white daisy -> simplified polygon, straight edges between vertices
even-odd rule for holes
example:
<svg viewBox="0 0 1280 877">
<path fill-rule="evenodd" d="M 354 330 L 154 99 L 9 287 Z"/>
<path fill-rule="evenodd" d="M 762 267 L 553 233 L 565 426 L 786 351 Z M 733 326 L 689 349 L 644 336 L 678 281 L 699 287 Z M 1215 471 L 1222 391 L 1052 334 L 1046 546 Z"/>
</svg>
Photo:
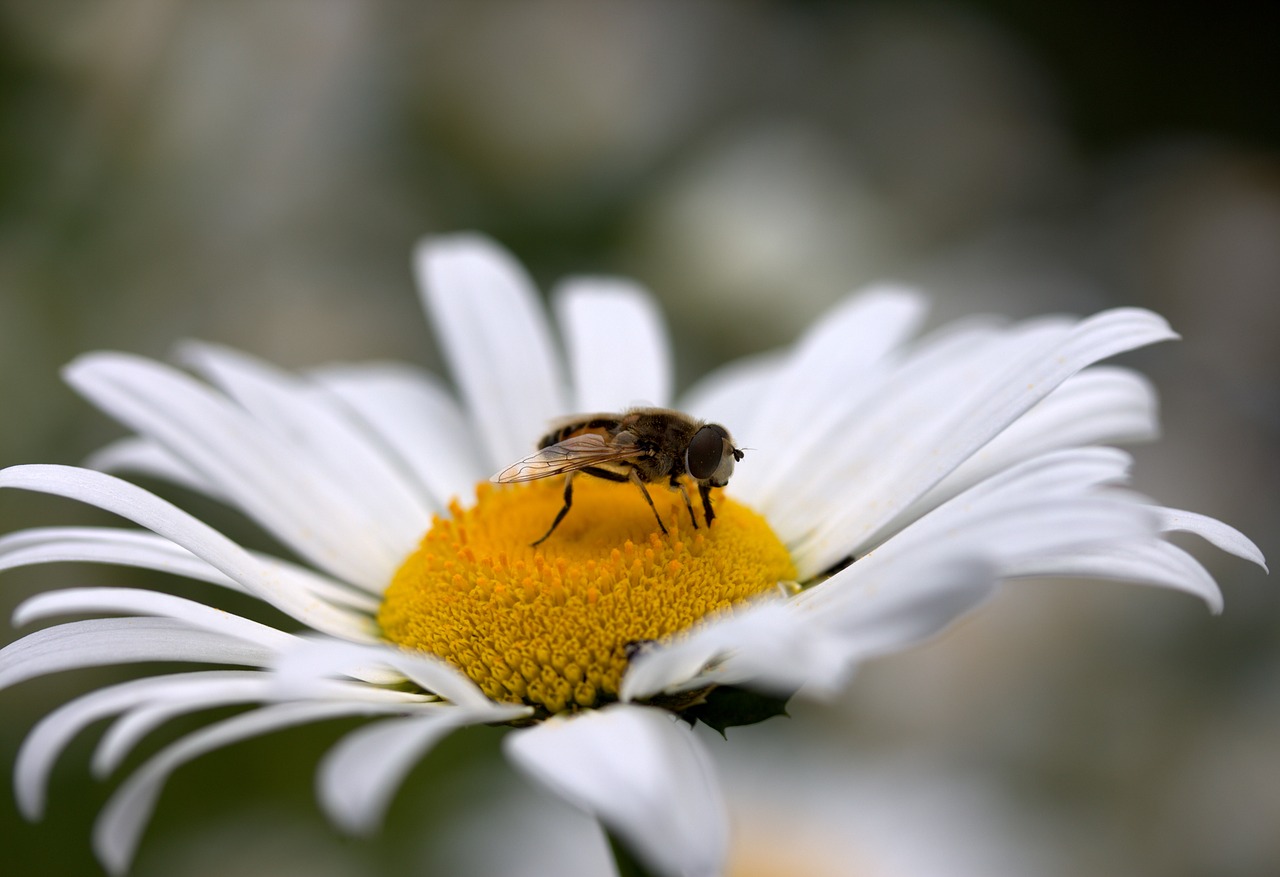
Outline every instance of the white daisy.
<svg viewBox="0 0 1280 877">
<path fill-rule="evenodd" d="M 205 382 L 163 364 L 120 353 L 90 353 L 67 367 L 68 382 L 137 435 L 106 448 L 87 467 L 17 466 L 0 473 L 0 485 L 63 495 L 121 515 L 143 529 L 64 527 L 24 530 L 0 539 L 0 567 L 70 560 L 136 565 L 211 582 L 258 597 L 308 630 L 285 631 L 174 595 L 127 588 L 73 588 L 36 595 L 16 610 L 17 625 L 65 614 L 111 614 L 40 629 L 0 651 L 0 687 L 67 668 L 164 660 L 240 667 L 146 677 L 89 693 L 39 722 L 18 754 L 15 787 L 24 814 L 40 817 L 50 768 L 69 739 L 95 719 L 118 714 L 95 754 L 94 771 L 107 775 L 145 734 L 172 717 L 230 703 L 256 706 L 169 744 L 123 781 L 98 820 L 93 845 L 111 872 L 125 871 L 166 777 L 196 755 L 278 728 L 345 715 L 382 717 L 342 739 L 319 766 L 318 797 L 337 825 L 360 833 L 375 829 L 408 768 L 446 734 L 471 724 L 510 724 L 504 750 L 519 768 L 596 819 L 655 875 L 720 874 L 729 838 L 724 805 L 704 747 L 677 716 L 723 728 L 773 715 L 792 692 L 834 693 L 860 660 L 917 643 L 983 601 L 1002 578 L 1045 575 L 1097 576 L 1181 588 L 1220 608 L 1215 581 L 1190 555 L 1161 538 L 1167 530 L 1192 530 L 1223 549 L 1262 564 L 1259 551 L 1239 532 L 1204 516 L 1157 507 L 1121 490 L 1130 458 L 1102 444 L 1155 433 L 1153 392 L 1139 375 L 1095 362 L 1174 335 L 1159 316 L 1133 308 L 1015 325 L 973 322 L 911 340 L 925 309 L 920 296 L 900 288 L 876 288 L 850 297 L 789 350 L 724 367 L 673 404 L 678 409 L 728 425 L 748 452 L 727 492 L 714 491 L 715 525 L 701 527 L 679 491 L 653 486 L 651 510 L 632 485 L 579 477 L 571 511 L 549 540 L 532 548 L 562 505 L 562 478 L 493 487 L 487 477 L 527 455 L 554 417 L 644 404 L 672 407 L 669 351 L 659 315 L 646 293 L 621 280 L 569 280 L 554 295 L 563 359 L 528 278 L 507 254 L 485 239 L 465 235 L 424 243 L 415 264 L 459 398 L 430 376 L 400 365 L 338 366 L 295 377 L 228 349 L 191 343 L 181 356 Z M 125 469 L 166 478 L 239 508 L 298 556 L 302 563 L 248 551 L 167 501 L 100 470 Z"/>
</svg>

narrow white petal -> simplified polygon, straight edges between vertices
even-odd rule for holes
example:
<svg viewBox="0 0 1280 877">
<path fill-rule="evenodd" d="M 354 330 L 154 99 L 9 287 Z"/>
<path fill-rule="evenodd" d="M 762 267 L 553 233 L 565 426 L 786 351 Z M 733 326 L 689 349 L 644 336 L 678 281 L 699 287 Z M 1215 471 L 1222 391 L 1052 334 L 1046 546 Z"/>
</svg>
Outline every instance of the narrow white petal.
<svg viewBox="0 0 1280 877">
<path fill-rule="evenodd" d="M 821 585 L 784 602 L 766 602 L 712 620 L 687 635 L 653 646 L 634 659 L 622 683 L 623 699 L 639 699 L 719 684 L 738 685 L 768 692 L 786 693 L 801 688 L 810 696 L 829 697 L 838 691 L 857 664 L 868 658 L 909 647 L 936 634 L 987 599 L 995 585 L 995 569 L 979 556 L 929 551 L 874 568 L 854 565 Z"/>
<path fill-rule="evenodd" d="M 470 234 L 426 239 L 415 252 L 415 269 L 426 307 L 457 386 L 462 393 L 486 452 L 486 469 L 493 472 L 526 455 L 552 419 L 567 412 L 563 378 L 547 320 L 530 279 L 511 255 L 487 238 Z"/>
<path fill-rule="evenodd" d="M 826 668 L 814 667 L 804 690 L 818 696 L 829 696 L 838 691 L 852 668 L 868 658 L 906 649 L 932 637 L 987 600 L 995 589 L 997 570 L 991 562 L 980 555 L 957 554 L 938 550 L 925 550 L 876 567 L 855 563 L 830 579 L 798 595 L 794 602 L 802 609 L 818 616 L 812 623 L 840 657 Z"/>
<path fill-rule="evenodd" d="M 845 397 L 855 390 L 855 385 L 866 378 L 876 364 L 894 351 L 916 331 L 927 310 L 925 298 L 915 291 L 904 287 L 884 285 L 873 287 L 850 296 L 826 314 L 798 341 L 785 366 L 780 369 L 768 391 L 758 400 L 753 419 L 739 428 L 755 432 L 757 440 L 779 445 L 789 445 L 817 411 L 821 412 L 834 398 Z"/>
<path fill-rule="evenodd" d="M 411 716 L 384 720 L 348 734 L 325 755 L 317 774 L 317 794 L 329 818 L 342 829 L 354 834 L 368 835 L 379 828 L 392 798 L 413 766 L 442 739 L 454 730 L 469 725 L 493 721 L 491 711 L 438 704 L 423 709 Z"/>
<path fill-rule="evenodd" d="M 64 369 L 64 378 L 77 390 L 114 417 L 161 445 L 234 500 L 235 504 L 304 557 L 341 578 L 375 591 L 383 586 L 407 552 L 403 542 L 389 536 L 316 461 L 205 384 L 176 369 L 144 358 L 116 353 L 98 353 L 81 356 Z"/>
<path fill-rule="evenodd" d="M 235 677 L 220 678 L 212 674 L 197 677 L 162 697 L 152 695 L 145 700 L 128 705 L 128 711 L 106 731 L 94 752 L 92 769 L 96 777 L 103 778 L 112 772 L 142 739 L 154 729 L 175 717 L 215 707 L 263 702 L 366 702 L 373 708 L 397 711 L 413 708 L 425 702 L 424 696 L 355 682 L 324 680 L 297 691 L 285 691 L 270 674 L 257 671 Z"/>
<path fill-rule="evenodd" d="M 261 671 L 199 671 L 138 679 L 97 690 L 66 703 L 37 723 L 25 739 L 18 753 L 15 764 L 15 791 L 20 810 L 27 819 L 34 821 L 42 818 L 50 772 L 59 755 L 77 734 L 95 721 L 151 699 L 162 699 L 188 691 L 193 684 L 208 679 L 226 680 L 261 678 Z"/>
<path fill-rule="evenodd" d="M 1053 450 L 1012 463 L 965 490 L 962 494 L 969 499 L 1020 494 L 1030 498 L 1038 497 L 1045 498 L 1079 495 L 1103 486 L 1115 486 L 1127 482 L 1132 462 L 1132 456 L 1124 450 L 1108 447 L 1075 447 Z"/>
<path fill-rule="evenodd" d="M 411 551 L 431 521 L 432 505 L 400 471 L 379 442 L 336 396 L 317 384 L 281 370 L 241 352 L 211 344 L 189 342 L 180 349 L 184 360 L 243 406 L 259 422 L 273 429 L 300 455 L 342 489 L 345 495 L 406 554 Z"/>
<path fill-rule="evenodd" d="M 915 330 L 927 309 L 923 297 L 905 288 L 882 285 L 850 297 L 819 322 L 801 339 L 755 403 L 744 424 L 730 427 L 757 451 L 752 465 L 743 468 L 735 477 L 735 492 L 756 504 L 787 486 L 791 466 L 800 456 L 810 465 L 823 466 L 828 436 L 845 434 L 849 418 L 862 407 L 864 400 L 882 386 L 883 376 L 897 356 L 898 349 Z"/>
<path fill-rule="evenodd" d="M 1040 552 L 1054 553 L 1108 542 L 1154 537 L 1157 517 L 1149 506 L 1117 491 L 1099 491 L 1094 488 L 1123 476 L 1128 464 L 1127 454 L 1113 449 L 1097 448 L 1053 452 L 1017 465 L 953 498 L 912 523 L 858 560 L 862 564 L 871 564 L 925 547 L 954 546 L 962 551 L 980 551 L 1000 564 L 1012 563 Z M 801 554 L 796 562 L 800 568 L 811 568 L 813 561 Z"/>
<path fill-rule="evenodd" d="M 1150 383 L 1138 373 L 1112 366 L 1094 366 L 1074 375 L 1008 427 L 900 514 L 899 522 L 909 521 L 980 481 L 1021 461 L 1058 449 L 1154 439 L 1158 432 L 1155 392 Z"/>
<path fill-rule="evenodd" d="M 1029 351 L 1021 360 L 1008 364 L 960 405 L 945 406 L 941 417 L 897 411 L 902 423 L 917 423 L 900 436 L 892 453 L 881 447 L 875 476 L 857 484 L 850 483 L 845 507 L 817 525 L 800 545 L 818 564 L 831 563 L 874 538 L 879 529 L 1070 376 L 1098 360 L 1140 346 L 1176 337 L 1161 317 L 1141 309 L 1116 309 L 1082 320 L 1058 342 L 1048 347 Z M 860 459 L 856 467 L 866 473 L 870 460 Z M 842 464 L 834 474 L 841 476 Z"/>
<path fill-rule="evenodd" d="M 380 641 L 375 625 L 370 622 L 382 603 L 380 599 L 309 568 L 258 552 L 249 552 L 250 556 L 257 562 L 264 578 L 272 583 L 273 589 L 300 595 L 288 599 L 288 605 L 296 606 L 301 599 L 307 608 L 305 617 L 281 605 L 282 609 L 320 632 L 361 642 Z"/>
<path fill-rule="evenodd" d="M 727 855 L 728 827 L 725 805 L 709 758 L 689 727 L 662 710 L 619 703 L 601 710 L 585 712 L 570 718 L 553 718 L 532 728 L 509 733 L 504 740 L 504 750 L 515 765 L 558 796 L 597 818 L 656 873 L 668 877 L 715 877 L 722 873 Z"/>
<path fill-rule="evenodd" d="M 174 770 L 201 755 L 236 742 L 280 729 L 342 716 L 364 714 L 370 711 L 368 705 L 341 703 L 288 703 L 264 707 L 203 728 L 167 747 L 145 763 L 125 781 L 108 802 L 95 825 L 93 843 L 97 856 L 110 873 L 121 876 L 127 869 L 162 787 Z"/>
<path fill-rule="evenodd" d="M 567 352 L 573 396 L 571 406 L 576 412 L 619 411 L 638 405 L 669 407 L 672 396 L 672 365 L 663 318 L 649 292 L 631 281 L 609 278 L 574 278 L 560 283 L 552 297 Z"/>
<path fill-rule="evenodd" d="M 860 485 L 881 475 L 882 464 L 912 449 L 913 434 L 924 424 L 959 409 L 981 389 L 980 377 L 1006 365 L 1024 351 L 1045 346 L 1068 331 L 1068 326 L 1046 320 L 1010 331 L 982 323 L 950 327 L 921 339 L 900 355 L 881 360 L 846 387 L 832 395 L 783 446 L 767 441 L 753 458 L 761 472 L 746 480 L 735 478 L 734 488 L 768 516 L 784 539 L 793 543 L 831 515 L 832 508 L 846 500 L 846 484 Z"/>
<path fill-rule="evenodd" d="M 1208 516 L 1188 511 L 1169 508 L 1157 508 L 1162 531 L 1179 531 L 1195 533 L 1220 549 L 1236 556 L 1250 561 L 1267 570 L 1265 558 L 1260 549 L 1242 533 L 1229 525 Z"/>
<path fill-rule="evenodd" d="M 281 652 L 273 668 L 282 690 L 295 690 L 300 686 L 309 686 L 316 681 L 344 676 L 369 680 L 379 667 L 385 673 L 395 671 L 390 677 L 380 677 L 389 682 L 409 680 L 424 690 L 446 699 L 455 704 L 475 709 L 494 709 L 499 706 L 492 701 L 469 679 L 451 665 L 429 655 L 417 654 L 386 644 L 364 645 L 321 638 L 300 638 L 288 649 Z M 495 715 L 490 721 L 506 720 Z M 518 712 L 526 712 L 527 708 L 519 707 Z"/>
<path fill-rule="evenodd" d="M 259 671 L 236 678 L 197 678 L 162 698 L 151 697 L 148 701 L 132 705 L 127 713 L 112 725 L 104 735 L 94 753 L 92 770 L 97 777 L 104 778 L 115 770 L 132 749 L 151 731 L 175 717 L 214 707 L 261 702 L 365 702 L 373 709 L 397 711 L 415 708 L 426 702 L 426 696 L 361 683 L 335 680 L 319 680 L 300 689 L 289 690 L 270 674 Z"/>
<path fill-rule="evenodd" d="M 194 679 L 183 688 L 168 693 L 166 697 L 157 700 L 153 695 L 147 702 L 134 705 L 109 727 L 94 750 L 91 772 L 99 779 L 105 779 L 149 732 L 173 718 L 202 710 L 223 706 L 244 704 L 263 700 L 270 685 L 268 673 L 256 672 L 238 677 Z"/>
<path fill-rule="evenodd" d="M 661 693 L 673 693 L 695 685 L 691 682 L 711 672 L 718 673 L 717 681 L 723 684 L 743 684 L 756 689 L 784 691 L 798 687 L 809 674 L 809 661 L 795 648 L 808 646 L 815 640 L 798 634 L 804 620 L 789 601 L 766 600 L 708 620 L 691 632 L 667 642 L 654 644 L 631 660 L 620 687 L 620 697 L 623 701 L 642 700 Z M 781 660 L 759 662 L 761 666 L 748 669 L 743 663 L 768 652 Z"/>
<path fill-rule="evenodd" d="M 273 652 L 287 648 L 296 640 L 295 636 L 255 621 L 237 616 L 176 595 L 140 589 L 107 587 L 88 587 L 57 590 L 39 593 L 27 599 L 16 608 L 13 615 L 13 624 L 18 626 L 57 615 L 106 612 L 111 613 L 149 615 L 173 619 L 194 627 L 256 645 Z"/>
<path fill-rule="evenodd" d="M 1039 555 L 1086 549 L 1112 542 L 1149 538 L 1155 534 L 1155 521 L 1148 508 L 1139 503 L 1103 497 L 1082 497 L 1052 502 L 1000 503 L 952 515 L 946 506 L 896 536 L 858 560 L 857 564 L 869 565 L 930 546 L 980 552 L 994 561 L 1000 569 Z"/>
<path fill-rule="evenodd" d="M 0 537 L 0 570 L 53 562 L 87 562 L 121 565 L 157 570 L 212 583 L 235 590 L 243 590 L 239 584 L 207 563 L 174 543 L 148 532 L 104 527 L 48 527 L 18 531 Z"/>
<path fill-rule="evenodd" d="M 163 447 L 148 439 L 137 437 L 128 437 L 114 442 L 93 453 L 84 463 L 87 468 L 108 472 L 133 472 L 158 478 L 223 501 L 228 499 L 219 488 L 182 460 Z"/>
<path fill-rule="evenodd" d="M 1160 530 L 1181 529 L 1202 533 L 1216 545 L 1251 560 L 1262 561 L 1256 546 L 1232 528 L 1210 518 L 1151 506 L 1144 499 L 1113 489 L 1093 490 L 1096 485 L 1114 481 L 1126 465 L 1127 456 L 1113 449 L 1087 448 L 1053 452 L 1014 466 L 941 505 L 864 556 L 852 566 L 860 572 L 922 550 L 950 546 L 978 551 L 994 562 L 1000 577 L 1051 576 L 1090 576 L 1170 587 L 1201 596 L 1215 613 L 1221 609 L 1221 593 L 1210 575 L 1190 555 L 1156 538 Z"/>
<path fill-rule="evenodd" d="M 18 531 L 0 537 L 0 570 L 44 563 L 73 561 L 115 564 L 155 570 L 200 580 L 239 591 L 245 590 L 240 584 L 183 548 L 150 532 L 103 527 L 48 527 Z M 264 568 L 264 574 L 277 580 L 285 587 L 295 587 L 305 594 L 372 615 L 381 603 L 366 593 L 357 591 L 313 571 L 267 555 L 250 553 Z"/>
<path fill-rule="evenodd" d="M 0 486 L 37 491 L 72 498 L 125 517 L 184 548 L 241 584 L 244 589 L 319 631 L 350 638 L 369 638 L 369 622 L 367 617 L 316 600 L 303 590 L 287 582 L 239 546 L 201 521 L 141 488 L 109 475 L 73 467 L 49 465 L 13 466 L 0 472 Z"/>
<path fill-rule="evenodd" d="M 170 619 L 149 617 L 94 619 L 72 622 L 37 631 L 0 649 L 0 689 L 43 675 L 69 669 L 150 661 L 184 661 L 242 665 L 263 667 L 271 662 L 274 652 L 259 645 L 205 630 L 195 629 L 188 624 Z"/>
<path fill-rule="evenodd" d="M 313 372 L 313 376 L 350 406 L 403 462 L 405 468 L 434 500 L 439 510 L 444 510 L 452 499 L 467 500 L 477 483 L 486 479 L 490 470 L 481 464 L 474 435 L 457 402 L 434 375 L 405 365 L 368 364 L 324 367 Z"/>
<path fill-rule="evenodd" d="M 417 654 L 401 649 L 390 649 L 389 664 L 425 690 L 435 693 L 455 704 L 474 710 L 488 709 L 494 711 L 489 721 L 503 721 L 531 711 L 523 705 L 497 704 L 489 699 L 472 681 L 448 663 L 429 655 Z M 514 713 L 507 715 L 514 708 Z"/>
<path fill-rule="evenodd" d="M 1167 587 L 1188 592 L 1203 599 L 1214 614 L 1222 612 L 1223 598 L 1216 582 L 1198 561 L 1185 551 L 1167 542 L 1151 540 L 1110 544 L 1061 554 L 1039 554 L 1002 571 L 1009 577 L 1032 577 L 1055 576 L 1096 578 Z"/>
</svg>

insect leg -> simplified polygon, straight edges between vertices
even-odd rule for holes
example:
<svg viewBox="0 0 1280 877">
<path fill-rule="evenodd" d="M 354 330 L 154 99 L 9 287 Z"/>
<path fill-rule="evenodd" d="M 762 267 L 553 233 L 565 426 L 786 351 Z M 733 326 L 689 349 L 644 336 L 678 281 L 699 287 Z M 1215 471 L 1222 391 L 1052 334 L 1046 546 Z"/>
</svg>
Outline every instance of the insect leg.
<svg viewBox="0 0 1280 877">
<path fill-rule="evenodd" d="M 574 475 L 577 473 L 571 471 L 565 475 L 565 484 L 563 496 L 564 504 L 556 516 L 546 533 L 540 538 L 531 544 L 531 547 L 536 547 L 546 540 L 556 528 L 568 512 L 572 503 L 572 486 Z"/>
<path fill-rule="evenodd" d="M 580 472 L 603 479 L 620 483 L 624 483 L 631 479 L 627 476 L 601 468 L 593 466 L 581 468 Z"/>
<path fill-rule="evenodd" d="M 709 528 L 715 516 L 712 506 L 710 496 L 710 486 L 706 484 L 699 484 L 699 493 L 701 498 L 705 516 L 706 523 Z"/>
<path fill-rule="evenodd" d="M 694 528 L 699 528 L 687 489 L 684 484 L 677 476 L 673 476 L 670 481 L 671 488 L 679 490 L 683 498 Z"/>
<path fill-rule="evenodd" d="M 654 514 L 661 531 L 665 535 L 669 532 L 662 521 L 649 493 L 637 470 L 633 469 L 628 479 L 638 487 Z"/>
</svg>

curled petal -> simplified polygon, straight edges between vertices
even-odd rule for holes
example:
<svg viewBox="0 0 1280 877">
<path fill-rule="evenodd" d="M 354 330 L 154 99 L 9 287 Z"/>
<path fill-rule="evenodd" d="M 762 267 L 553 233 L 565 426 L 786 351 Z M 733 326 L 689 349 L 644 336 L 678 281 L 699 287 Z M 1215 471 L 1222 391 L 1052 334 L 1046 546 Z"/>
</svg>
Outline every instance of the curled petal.
<svg viewBox="0 0 1280 877">
<path fill-rule="evenodd" d="M 725 804 L 708 755 L 688 727 L 664 711 L 624 703 L 566 718 L 554 718 L 532 728 L 510 733 L 504 740 L 504 750 L 515 765 L 550 791 L 596 818 L 658 874 L 668 877 L 716 877 L 722 873 L 727 855 L 728 825 Z"/>
</svg>

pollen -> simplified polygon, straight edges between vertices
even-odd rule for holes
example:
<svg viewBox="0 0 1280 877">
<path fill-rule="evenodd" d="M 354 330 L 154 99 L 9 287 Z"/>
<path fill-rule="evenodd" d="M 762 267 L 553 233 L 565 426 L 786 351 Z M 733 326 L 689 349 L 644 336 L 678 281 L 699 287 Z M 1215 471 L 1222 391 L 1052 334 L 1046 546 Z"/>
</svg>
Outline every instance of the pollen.
<svg viewBox="0 0 1280 877">
<path fill-rule="evenodd" d="M 714 490 L 716 517 L 710 529 L 702 524 L 702 510 L 694 494 L 699 527 L 695 528 L 680 493 L 655 484 L 649 487 L 654 504 L 669 532 L 661 534 L 653 512 L 633 485 L 583 477 L 574 482 L 573 506 L 549 539 L 534 548 L 530 544 L 544 534 L 562 505 L 563 481 L 559 478 L 511 486 L 478 485 L 475 505 L 464 509 L 455 501 L 448 516 L 437 516 L 422 542 L 393 577 L 377 617 L 385 638 L 393 643 L 432 654 L 454 664 L 494 700 L 532 705 L 548 714 L 599 706 L 615 699 L 630 654 L 643 645 L 692 628 L 797 576 L 788 551 L 759 514 Z"/>
</svg>

